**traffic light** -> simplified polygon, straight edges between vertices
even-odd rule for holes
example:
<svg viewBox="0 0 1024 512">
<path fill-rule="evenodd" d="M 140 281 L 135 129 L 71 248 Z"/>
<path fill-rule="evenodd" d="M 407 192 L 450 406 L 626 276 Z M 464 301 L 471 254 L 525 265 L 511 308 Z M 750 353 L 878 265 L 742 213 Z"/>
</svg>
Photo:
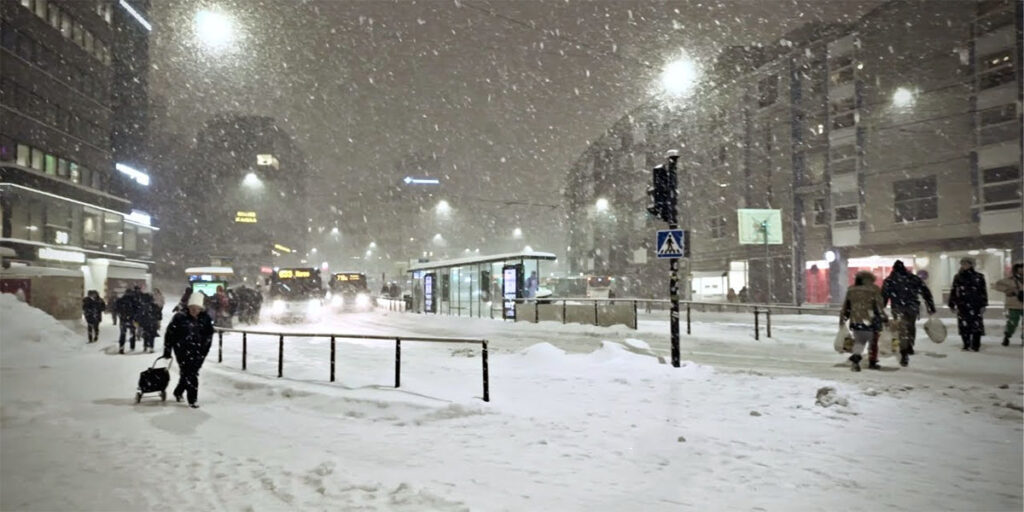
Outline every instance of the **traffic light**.
<svg viewBox="0 0 1024 512">
<path fill-rule="evenodd" d="M 667 163 L 656 167 L 652 169 L 652 186 L 647 189 L 649 200 L 648 212 L 659 219 L 670 224 L 676 224 L 677 194 L 676 156 L 670 156 Z"/>
</svg>

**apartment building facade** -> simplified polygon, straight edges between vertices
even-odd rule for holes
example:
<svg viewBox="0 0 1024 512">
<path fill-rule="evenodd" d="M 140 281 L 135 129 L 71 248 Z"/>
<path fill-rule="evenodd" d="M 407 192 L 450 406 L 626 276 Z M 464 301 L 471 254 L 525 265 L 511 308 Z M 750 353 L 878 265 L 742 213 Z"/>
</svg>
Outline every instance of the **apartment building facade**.
<svg viewBox="0 0 1024 512">
<path fill-rule="evenodd" d="M 639 294 L 659 293 L 666 281 L 664 265 L 655 264 L 649 240 L 658 224 L 642 214 L 650 169 L 670 146 L 680 149 L 680 219 L 691 238 L 691 257 L 685 264 L 691 298 L 719 300 L 746 287 L 752 300 L 791 303 L 836 303 L 855 272 L 867 268 L 882 277 L 899 258 L 926 279 L 936 293 L 946 293 L 961 256 L 973 256 L 991 281 L 1022 257 L 1020 63 L 1020 2 L 1004 1 L 927 3 L 897 0 L 884 4 L 851 24 L 804 26 L 771 45 L 728 49 L 707 72 L 704 83 L 687 107 L 671 109 L 648 104 L 625 117 L 585 151 L 570 171 L 566 200 L 570 214 L 570 261 L 574 272 L 623 276 L 624 287 Z M 783 244 L 764 247 L 738 244 L 738 208 L 768 208 L 782 211 Z M 599 197 L 611 204 L 602 219 L 593 207 Z"/>
</svg>

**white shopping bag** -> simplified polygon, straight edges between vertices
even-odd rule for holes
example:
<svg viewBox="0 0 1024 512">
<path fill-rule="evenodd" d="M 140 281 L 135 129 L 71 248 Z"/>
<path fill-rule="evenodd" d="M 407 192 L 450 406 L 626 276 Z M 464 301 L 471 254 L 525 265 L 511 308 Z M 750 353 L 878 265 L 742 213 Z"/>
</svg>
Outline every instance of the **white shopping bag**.
<svg viewBox="0 0 1024 512">
<path fill-rule="evenodd" d="M 924 330 L 931 341 L 938 343 L 943 343 L 947 336 L 947 329 L 938 317 L 934 315 L 931 315 L 924 325 Z"/>
<path fill-rule="evenodd" d="M 852 350 L 852 338 L 847 325 L 844 323 L 840 325 L 839 330 L 834 341 L 834 348 L 838 353 L 851 352 Z M 847 341 L 849 338 L 849 344 Z"/>
<path fill-rule="evenodd" d="M 899 353 L 898 337 L 894 331 L 895 327 L 893 323 L 885 324 L 879 334 L 878 345 L 879 357 L 888 357 Z"/>
</svg>

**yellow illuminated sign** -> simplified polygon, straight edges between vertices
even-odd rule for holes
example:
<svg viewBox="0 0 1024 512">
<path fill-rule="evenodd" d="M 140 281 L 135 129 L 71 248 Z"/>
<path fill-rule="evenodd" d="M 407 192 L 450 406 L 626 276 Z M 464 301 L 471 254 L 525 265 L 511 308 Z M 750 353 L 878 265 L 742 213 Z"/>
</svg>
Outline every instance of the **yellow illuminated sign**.
<svg viewBox="0 0 1024 512">
<path fill-rule="evenodd" d="M 278 273 L 278 277 L 282 279 L 285 279 L 292 278 L 294 274 L 293 271 L 289 270 L 280 270 Z"/>
<path fill-rule="evenodd" d="M 344 282 L 349 281 L 359 281 L 364 278 L 359 274 L 336 274 L 336 280 Z"/>
<path fill-rule="evenodd" d="M 291 253 L 292 251 L 291 249 L 279 244 L 274 244 L 274 248 L 279 251 L 287 253 Z"/>
<path fill-rule="evenodd" d="M 290 270 L 287 269 L 283 270 L 278 270 L 278 278 L 281 279 L 304 278 L 308 278 L 312 276 L 311 271 L 307 270 Z"/>
<path fill-rule="evenodd" d="M 237 223 L 257 223 L 257 215 L 255 211 L 236 211 L 235 222 Z"/>
<path fill-rule="evenodd" d="M 296 278 L 310 277 L 311 276 L 311 272 L 309 271 L 297 270 L 294 273 Z"/>
</svg>

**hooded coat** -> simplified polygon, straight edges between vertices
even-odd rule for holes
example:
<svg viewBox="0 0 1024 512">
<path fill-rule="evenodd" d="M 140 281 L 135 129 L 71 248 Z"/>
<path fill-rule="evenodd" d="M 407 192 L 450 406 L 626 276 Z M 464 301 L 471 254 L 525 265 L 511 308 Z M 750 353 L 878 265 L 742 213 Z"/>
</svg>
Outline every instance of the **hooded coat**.
<svg viewBox="0 0 1024 512">
<path fill-rule="evenodd" d="M 205 359 L 211 347 L 214 330 L 212 319 L 204 310 L 194 318 L 186 311 L 175 314 L 167 328 L 164 337 L 164 357 L 170 357 L 172 350 L 180 365 L 199 368 Z"/>
<path fill-rule="evenodd" d="M 984 275 L 976 271 L 971 267 L 957 273 L 953 281 L 948 306 L 956 311 L 958 319 L 958 331 L 960 335 L 971 334 L 984 334 L 983 309 L 988 306 L 987 291 Z"/>
<path fill-rule="evenodd" d="M 869 272 L 860 272 L 857 276 L 855 285 L 847 289 L 840 318 L 850 321 L 850 330 L 861 330 L 880 331 L 883 322 L 886 318 L 884 312 L 884 300 L 878 287 L 873 284 L 873 275 Z"/>
<path fill-rule="evenodd" d="M 1006 309 L 1012 309 L 1019 310 L 1024 309 L 1024 301 L 1022 301 L 1022 295 L 1024 295 L 1024 278 L 1020 275 L 1016 273 L 996 282 L 993 288 L 1005 294 L 1005 305 Z M 1016 264 L 1013 270 L 1017 270 Z"/>
<path fill-rule="evenodd" d="M 920 303 L 918 296 L 923 297 L 929 314 L 933 314 L 936 310 L 932 294 L 921 278 L 909 272 L 902 261 L 897 260 L 894 264 L 890 275 L 884 280 L 881 293 L 886 304 L 890 304 L 894 314 L 909 314 L 917 317 L 920 312 Z"/>
<path fill-rule="evenodd" d="M 106 310 L 106 305 L 102 298 L 98 296 L 85 296 L 82 301 L 82 308 L 84 317 L 87 323 L 94 324 L 100 323 L 102 319 L 102 312 Z"/>
</svg>

